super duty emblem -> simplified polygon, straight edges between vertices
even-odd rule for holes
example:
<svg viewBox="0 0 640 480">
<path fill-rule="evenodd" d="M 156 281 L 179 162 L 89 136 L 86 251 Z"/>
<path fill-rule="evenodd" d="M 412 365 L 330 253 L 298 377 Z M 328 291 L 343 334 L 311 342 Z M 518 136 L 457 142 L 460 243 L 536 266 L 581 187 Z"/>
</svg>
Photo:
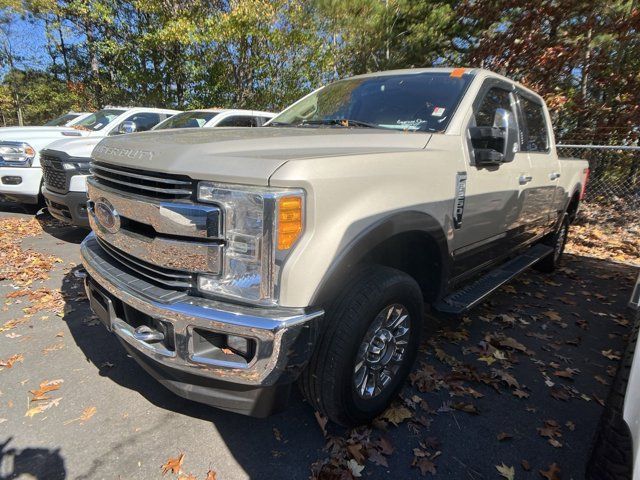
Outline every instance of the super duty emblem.
<svg viewBox="0 0 640 480">
<path fill-rule="evenodd" d="M 153 156 L 153 152 L 144 150 L 133 149 L 104 146 L 98 145 L 94 150 L 94 155 L 97 156 L 99 155 L 107 157 L 118 157 L 130 159 L 135 160 L 151 160 Z"/>
<path fill-rule="evenodd" d="M 464 209 L 466 190 L 467 172 L 457 172 L 453 208 L 453 218 L 454 228 L 458 229 L 461 228 Z"/>
</svg>

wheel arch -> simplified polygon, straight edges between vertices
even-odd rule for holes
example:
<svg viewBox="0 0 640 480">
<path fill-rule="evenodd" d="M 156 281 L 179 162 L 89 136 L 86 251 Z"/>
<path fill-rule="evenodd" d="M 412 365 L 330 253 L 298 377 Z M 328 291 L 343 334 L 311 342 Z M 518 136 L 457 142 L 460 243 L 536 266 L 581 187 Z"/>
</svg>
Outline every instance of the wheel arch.
<svg viewBox="0 0 640 480">
<path fill-rule="evenodd" d="M 569 217 L 569 223 L 573 223 L 577 215 L 580 203 L 580 197 L 581 187 L 582 186 L 578 185 L 575 190 L 569 198 L 566 209 L 566 212 Z"/>
<path fill-rule="evenodd" d="M 419 284 L 427 301 L 432 301 L 440 296 L 446 287 L 449 269 L 449 256 L 447 239 L 441 224 L 432 216 L 424 212 L 416 211 L 404 211 L 390 215 L 379 220 L 360 233 L 336 258 L 322 279 L 312 298 L 312 305 L 325 305 L 336 295 L 358 265 L 372 263 L 391 267 L 403 271 L 413 277 Z"/>
</svg>

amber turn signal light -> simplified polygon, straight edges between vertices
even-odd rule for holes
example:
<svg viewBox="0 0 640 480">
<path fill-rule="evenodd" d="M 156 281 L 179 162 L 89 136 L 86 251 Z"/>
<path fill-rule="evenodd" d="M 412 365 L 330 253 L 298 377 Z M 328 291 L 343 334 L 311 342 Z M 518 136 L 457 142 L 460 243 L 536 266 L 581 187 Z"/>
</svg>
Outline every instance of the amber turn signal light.
<svg viewBox="0 0 640 480">
<path fill-rule="evenodd" d="M 278 201 L 278 225 L 277 246 L 278 250 L 286 250 L 292 247 L 299 237 L 302 231 L 302 198 L 295 196 L 282 197 Z"/>
</svg>

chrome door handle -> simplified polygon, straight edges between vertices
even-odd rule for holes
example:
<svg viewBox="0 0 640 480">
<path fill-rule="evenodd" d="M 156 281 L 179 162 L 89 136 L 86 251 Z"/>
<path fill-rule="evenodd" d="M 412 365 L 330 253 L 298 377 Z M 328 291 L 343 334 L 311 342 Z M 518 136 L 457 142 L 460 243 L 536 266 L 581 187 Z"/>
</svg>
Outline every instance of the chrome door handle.
<svg viewBox="0 0 640 480">
<path fill-rule="evenodd" d="M 561 174 L 557 172 L 554 172 L 550 174 L 549 175 L 550 180 L 555 180 L 561 176 Z"/>
<path fill-rule="evenodd" d="M 523 185 L 532 181 L 533 179 L 533 177 L 529 175 L 521 175 L 519 178 L 519 182 L 522 186 Z"/>
</svg>

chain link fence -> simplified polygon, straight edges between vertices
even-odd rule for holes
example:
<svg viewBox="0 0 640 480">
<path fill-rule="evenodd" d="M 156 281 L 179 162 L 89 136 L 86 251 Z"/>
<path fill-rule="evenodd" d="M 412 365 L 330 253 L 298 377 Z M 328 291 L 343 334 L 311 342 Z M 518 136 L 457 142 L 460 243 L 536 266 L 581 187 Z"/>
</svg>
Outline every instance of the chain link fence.
<svg viewBox="0 0 640 480">
<path fill-rule="evenodd" d="M 590 174 L 586 193 L 585 202 L 603 205 L 608 205 L 614 203 L 623 203 L 632 211 L 640 207 L 640 147 L 624 146 L 584 145 L 569 145 L 561 144 L 557 146 L 559 156 L 585 159 L 589 161 L 590 167 Z"/>
</svg>

